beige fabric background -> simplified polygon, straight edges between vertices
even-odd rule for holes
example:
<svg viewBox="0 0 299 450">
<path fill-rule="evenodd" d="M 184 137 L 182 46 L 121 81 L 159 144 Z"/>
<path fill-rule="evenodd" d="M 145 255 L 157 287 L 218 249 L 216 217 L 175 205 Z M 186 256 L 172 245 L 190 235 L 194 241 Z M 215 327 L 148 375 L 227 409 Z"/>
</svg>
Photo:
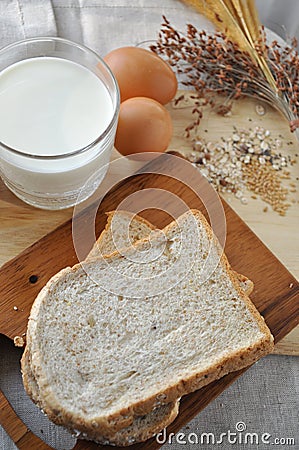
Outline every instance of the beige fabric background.
<svg viewBox="0 0 299 450">
<path fill-rule="evenodd" d="M 160 26 L 162 13 L 166 15 L 178 28 L 183 29 L 186 22 L 207 28 L 207 22 L 178 0 L 47 0 L 0 0 L 0 47 L 20 39 L 41 35 L 56 35 L 83 43 L 103 55 L 113 48 L 125 45 L 133 45 L 146 39 L 155 39 Z M 239 380 L 211 404 L 182 430 L 183 433 L 213 433 L 216 439 L 223 433 L 236 431 L 236 425 L 239 421 L 244 423 L 248 432 L 257 434 L 270 433 L 269 444 L 252 445 L 230 444 L 225 440 L 214 447 L 221 449 L 268 449 L 275 438 L 295 438 L 295 446 L 277 445 L 273 447 L 280 449 L 286 448 L 299 449 L 299 373 L 299 358 L 293 357 L 269 356 L 256 364 Z M 11 342 L 2 336 L 0 342 L 0 387 L 28 427 L 55 449 L 71 449 L 75 442 L 69 433 L 49 422 L 27 397 L 22 387 L 19 364 L 21 350 L 14 348 Z M 299 33 L 299 0 L 257 0 L 263 22 L 284 37 Z M 188 444 L 178 444 L 174 438 L 174 443 L 164 445 L 164 449 L 194 448 L 209 449 L 215 446 L 211 444 L 199 446 Z M 0 426 L 0 450 L 10 450 L 16 448 Z"/>
</svg>

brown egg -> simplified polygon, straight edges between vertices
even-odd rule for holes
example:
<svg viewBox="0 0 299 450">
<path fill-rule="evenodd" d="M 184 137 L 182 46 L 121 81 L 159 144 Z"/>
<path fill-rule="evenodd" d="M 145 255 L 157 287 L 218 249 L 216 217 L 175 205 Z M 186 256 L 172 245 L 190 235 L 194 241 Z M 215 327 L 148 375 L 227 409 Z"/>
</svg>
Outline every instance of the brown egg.
<svg viewBox="0 0 299 450">
<path fill-rule="evenodd" d="M 171 117 L 167 109 L 158 102 L 152 99 L 144 97 L 134 97 L 121 103 L 120 108 L 118 125 L 116 134 L 115 147 L 121 154 L 126 155 L 145 152 L 164 152 L 167 148 L 170 142 L 172 135 L 172 122 Z"/>
<path fill-rule="evenodd" d="M 142 96 L 152 98 L 163 104 L 167 103 L 175 96 L 177 89 L 177 80 L 175 75 L 170 66 L 162 59 L 154 53 L 146 49 L 135 47 L 124 47 L 113 50 L 103 58 L 112 71 L 116 78 L 120 89 L 121 102 L 129 98 Z"/>
</svg>

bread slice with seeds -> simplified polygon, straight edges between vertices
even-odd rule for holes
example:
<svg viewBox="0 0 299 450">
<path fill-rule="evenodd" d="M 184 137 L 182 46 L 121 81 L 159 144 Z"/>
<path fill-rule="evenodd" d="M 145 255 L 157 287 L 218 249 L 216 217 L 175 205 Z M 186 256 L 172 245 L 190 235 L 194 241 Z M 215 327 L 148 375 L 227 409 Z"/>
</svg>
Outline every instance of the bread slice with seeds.
<svg viewBox="0 0 299 450">
<path fill-rule="evenodd" d="M 273 349 L 273 338 L 262 318 L 243 291 L 202 214 L 197 211 L 190 211 L 151 238 L 142 240 L 120 253 L 116 252 L 107 257 L 92 259 L 84 264 L 65 269 L 51 279 L 38 296 L 32 308 L 28 328 L 28 336 L 31 348 L 31 369 L 43 396 L 45 413 L 54 413 L 67 428 L 79 430 L 88 438 L 99 440 L 109 431 L 116 432 L 131 425 L 133 420 L 152 411 L 154 407 L 169 403 L 232 371 L 245 367 Z"/>
<path fill-rule="evenodd" d="M 95 440 L 101 444 L 123 446 L 127 446 L 137 442 L 143 442 L 155 435 L 174 421 L 178 414 L 179 410 L 179 400 L 177 400 L 155 408 L 145 415 L 135 417 L 131 425 L 123 428 L 116 432 L 104 432 L 103 436 L 98 433 L 89 432 L 89 439 Z M 22 357 L 22 372 L 24 385 L 29 396 L 43 409 L 44 404 L 40 396 L 40 392 L 31 369 L 30 360 L 30 353 L 29 348 L 27 345 Z M 59 417 L 55 417 L 51 411 L 49 415 L 52 420 L 60 424 Z M 84 434 L 76 433 L 76 436 L 84 438 Z"/>
<path fill-rule="evenodd" d="M 104 255 L 113 253 L 118 248 L 122 248 L 143 238 L 149 235 L 155 228 L 151 223 L 137 215 L 133 216 L 127 212 L 123 211 L 112 212 L 107 214 L 108 218 L 105 229 L 101 234 L 87 258 L 87 260 L 100 254 Z M 152 436 L 157 428 L 161 427 L 163 428 L 171 423 L 175 418 L 178 412 L 178 401 L 155 408 L 154 418 L 150 412 L 149 417 L 143 416 L 143 420 L 137 419 L 135 424 L 135 418 L 129 429 L 139 429 L 138 433 L 137 440 L 145 440 L 148 436 Z M 24 353 L 22 366 L 24 383 L 29 394 L 37 403 L 41 403 L 39 396 L 39 390 L 30 367 L 30 352 L 29 342 Z M 117 432 L 117 436 L 109 435 L 103 436 L 101 441 L 109 440 L 117 445 L 124 445 L 128 440 L 129 430 L 126 428 Z M 236 274 L 242 288 L 250 295 L 252 283 L 247 277 L 240 274 Z M 114 221 L 114 226 L 113 233 L 111 226 L 112 218 Z M 129 243 L 127 240 L 129 234 Z"/>
<path fill-rule="evenodd" d="M 103 436 L 98 436 L 98 441 L 102 443 L 107 441 L 113 445 L 128 445 L 134 441 L 145 441 L 167 426 L 176 418 L 179 408 L 179 399 L 164 405 L 157 407 L 146 415 L 138 417 L 132 421 L 131 425 L 115 433 L 108 432 Z M 88 258 L 96 256 L 99 251 L 104 255 L 112 253 L 115 249 L 115 241 L 112 236 L 111 223 L 112 217 L 117 218 L 117 234 L 116 238 L 118 245 L 124 246 L 125 242 L 125 227 L 128 218 L 132 219 L 129 228 L 129 233 L 132 243 L 149 235 L 151 231 L 155 229 L 149 222 L 139 216 L 132 217 L 128 213 L 121 211 L 116 214 L 112 213 L 108 213 L 108 221 L 105 229 L 101 234 L 91 252 L 89 253 Z M 30 357 L 30 344 L 28 341 L 22 359 L 22 373 L 24 385 L 29 396 L 42 408 L 44 406 L 38 385 L 31 370 Z M 49 413 L 50 418 L 54 419 L 53 413 Z M 59 421 L 58 417 L 55 422 Z"/>
</svg>

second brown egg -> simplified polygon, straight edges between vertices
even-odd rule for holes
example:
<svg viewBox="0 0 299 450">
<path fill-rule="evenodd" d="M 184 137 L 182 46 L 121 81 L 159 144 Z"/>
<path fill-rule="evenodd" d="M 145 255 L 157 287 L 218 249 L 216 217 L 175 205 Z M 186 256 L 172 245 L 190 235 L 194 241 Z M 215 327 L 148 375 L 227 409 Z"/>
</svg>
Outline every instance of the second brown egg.
<svg viewBox="0 0 299 450">
<path fill-rule="evenodd" d="M 118 125 L 116 134 L 115 147 L 121 154 L 126 155 L 145 152 L 164 152 L 167 148 L 171 140 L 172 134 L 172 122 L 171 117 L 168 111 L 163 105 L 152 99 L 144 97 L 136 97 L 126 100 L 121 104 L 120 109 Z"/>
</svg>

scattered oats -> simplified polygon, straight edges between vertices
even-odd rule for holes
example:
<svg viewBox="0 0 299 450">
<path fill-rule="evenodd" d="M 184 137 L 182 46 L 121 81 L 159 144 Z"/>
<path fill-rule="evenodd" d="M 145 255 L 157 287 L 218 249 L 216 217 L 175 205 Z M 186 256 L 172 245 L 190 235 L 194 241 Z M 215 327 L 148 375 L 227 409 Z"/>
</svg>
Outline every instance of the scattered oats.
<svg viewBox="0 0 299 450">
<path fill-rule="evenodd" d="M 203 146 L 202 142 L 198 141 L 197 141 L 194 146 L 194 150 L 197 152 L 202 150 L 203 148 Z"/>
<path fill-rule="evenodd" d="M 15 306 L 12 308 L 16 311 L 18 311 L 18 307 L 16 306 Z"/>
<path fill-rule="evenodd" d="M 263 208 L 263 212 L 267 212 L 268 211 L 268 207 L 267 206 Z"/>
<path fill-rule="evenodd" d="M 296 186 L 293 182 L 289 189 L 283 184 L 283 180 L 291 179 L 290 171 L 285 169 L 297 161 L 285 156 L 280 152 L 281 141 L 272 137 L 270 131 L 260 127 L 247 130 L 234 128 L 231 137 L 222 137 L 219 142 L 205 142 L 201 138 L 193 141 L 193 150 L 184 156 L 197 167 L 217 191 L 234 195 L 243 204 L 248 204 L 247 191 L 251 192 L 251 198 L 255 199 L 259 198 L 269 205 L 280 215 L 284 216 L 288 208 L 294 201 L 287 199 L 289 192 L 296 192 Z"/>
<path fill-rule="evenodd" d="M 294 285 L 294 283 L 290 283 L 289 286 L 289 288 L 292 288 Z"/>
</svg>

